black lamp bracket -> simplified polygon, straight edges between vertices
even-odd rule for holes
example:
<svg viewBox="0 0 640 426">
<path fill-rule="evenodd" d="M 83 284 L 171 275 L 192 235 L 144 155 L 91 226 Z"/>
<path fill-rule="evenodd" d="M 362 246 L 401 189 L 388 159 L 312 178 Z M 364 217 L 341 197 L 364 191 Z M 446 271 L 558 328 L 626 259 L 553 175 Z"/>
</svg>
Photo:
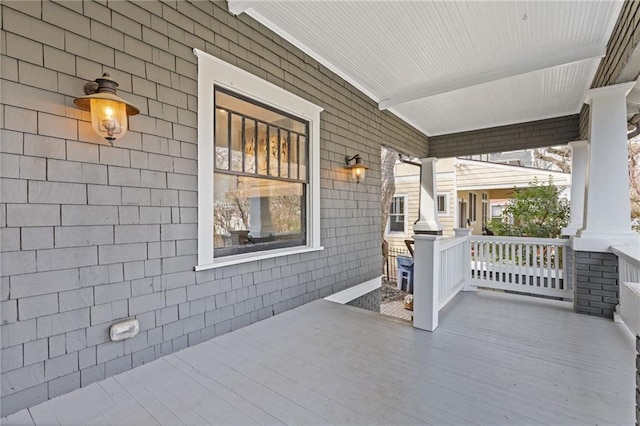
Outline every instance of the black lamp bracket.
<svg viewBox="0 0 640 426">
<path fill-rule="evenodd" d="M 355 154 L 353 157 L 345 156 L 345 162 L 348 166 L 349 165 L 351 161 L 355 160 L 355 164 L 357 164 L 361 163 L 362 159 L 360 155 L 359 154 Z"/>
</svg>

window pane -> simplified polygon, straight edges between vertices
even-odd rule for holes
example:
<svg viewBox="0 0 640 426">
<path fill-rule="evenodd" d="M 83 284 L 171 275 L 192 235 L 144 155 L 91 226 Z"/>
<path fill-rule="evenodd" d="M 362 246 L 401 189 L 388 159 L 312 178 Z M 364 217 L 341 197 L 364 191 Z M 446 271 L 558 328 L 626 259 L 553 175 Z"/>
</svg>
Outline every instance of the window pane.
<svg viewBox="0 0 640 426">
<path fill-rule="evenodd" d="M 228 169 L 229 156 L 228 143 L 228 112 L 222 109 L 216 109 L 215 124 L 215 167 L 219 169 Z"/>
<path fill-rule="evenodd" d="M 255 173 L 256 162 L 255 161 L 255 143 L 256 123 L 253 119 L 245 118 L 245 144 L 244 151 L 245 155 L 244 162 L 244 171 L 248 173 Z"/>
<path fill-rule="evenodd" d="M 231 143 L 232 149 L 231 170 L 238 171 L 242 171 L 243 162 L 242 151 L 242 135 L 243 121 L 242 117 L 236 114 L 231 114 Z"/>
<path fill-rule="evenodd" d="M 299 178 L 298 173 L 298 162 L 299 164 L 298 155 L 298 138 L 296 134 L 291 134 L 290 155 L 291 160 L 290 161 L 290 166 L 289 177 L 296 179 Z"/>
<path fill-rule="evenodd" d="M 307 182 L 308 140 L 308 123 L 267 106 L 226 92 L 216 87 L 215 97 L 217 114 L 226 116 L 227 121 L 222 117 L 216 123 L 216 130 L 221 148 L 216 166 L 216 170 L 228 170 L 240 173 L 249 173 L 262 176 L 281 177 Z"/>
<path fill-rule="evenodd" d="M 257 173 L 263 175 L 267 175 L 267 127 L 264 123 L 259 123 L 258 128 L 258 141 L 257 162 L 258 166 Z"/>
<path fill-rule="evenodd" d="M 446 212 L 446 205 L 445 201 L 446 199 L 444 195 L 439 195 L 437 199 L 438 203 L 438 212 Z"/>
<path fill-rule="evenodd" d="M 404 197 L 394 197 L 391 204 L 390 214 L 392 215 L 403 214 L 404 212 Z"/>
<path fill-rule="evenodd" d="M 297 182 L 288 182 L 217 173 L 214 180 L 214 247 L 216 251 L 215 257 L 233 254 L 275 248 L 302 245 L 306 243 L 304 216 L 305 197 L 304 184 Z"/>
<path fill-rule="evenodd" d="M 404 217 L 403 215 L 400 215 L 396 216 L 390 216 L 390 224 L 389 228 L 390 232 L 404 232 Z"/>
<path fill-rule="evenodd" d="M 299 139 L 299 144 L 298 148 L 299 160 L 298 162 L 299 166 L 299 174 L 298 178 L 301 180 L 307 180 L 307 173 L 306 168 L 307 160 L 306 156 L 307 152 L 307 146 L 306 137 L 300 134 Z"/>
<path fill-rule="evenodd" d="M 266 108 L 262 106 L 225 92 L 220 90 L 216 90 L 215 102 L 217 107 L 221 107 L 234 112 L 240 112 L 245 115 L 250 116 L 261 121 L 303 134 L 307 133 L 307 123 L 301 120 L 296 119 L 279 112 L 271 108 Z"/>
<path fill-rule="evenodd" d="M 270 142 L 269 147 L 269 175 L 274 176 L 278 176 L 279 156 L 279 135 L 278 128 L 270 126 L 269 139 Z"/>
<path fill-rule="evenodd" d="M 280 136 L 280 177 L 289 177 L 289 162 L 288 164 L 289 158 L 289 132 L 282 130 Z"/>
</svg>

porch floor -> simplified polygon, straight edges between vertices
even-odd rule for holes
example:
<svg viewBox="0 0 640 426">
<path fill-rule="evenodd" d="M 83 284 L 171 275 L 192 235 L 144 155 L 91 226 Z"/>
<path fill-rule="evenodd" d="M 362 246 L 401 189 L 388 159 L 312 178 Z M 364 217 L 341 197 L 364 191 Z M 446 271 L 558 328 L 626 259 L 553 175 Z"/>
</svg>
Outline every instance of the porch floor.
<svg viewBox="0 0 640 426">
<path fill-rule="evenodd" d="M 575 314 L 566 303 L 483 291 L 459 294 L 441 313 L 440 329 L 433 333 L 413 329 L 405 322 L 355 308 L 320 300 L 171 355 L 2 419 L 4 424 L 170 424 L 410 424 L 538 424 L 561 425 L 610 424 L 629 425 L 634 423 L 634 339 L 623 325 L 604 319 Z"/>
</svg>

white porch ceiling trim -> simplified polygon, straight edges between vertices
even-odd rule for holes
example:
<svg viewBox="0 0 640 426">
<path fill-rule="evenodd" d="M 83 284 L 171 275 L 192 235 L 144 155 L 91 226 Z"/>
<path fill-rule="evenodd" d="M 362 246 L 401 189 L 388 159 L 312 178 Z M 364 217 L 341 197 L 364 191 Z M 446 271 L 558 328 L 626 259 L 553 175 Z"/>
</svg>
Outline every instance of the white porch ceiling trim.
<svg viewBox="0 0 640 426">
<path fill-rule="evenodd" d="M 587 60 L 600 59 L 606 55 L 606 46 L 598 44 L 581 48 L 564 51 L 551 56 L 540 58 L 513 66 L 478 74 L 461 80 L 451 81 L 403 92 L 392 97 L 379 102 L 379 109 L 384 110 L 397 105 L 431 97 L 450 92 L 521 75 Z"/>
<path fill-rule="evenodd" d="M 242 0 L 231 0 L 229 1 L 228 2 L 228 6 L 229 12 L 237 16 L 238 15 L 242 13 L 247 11 L 251 6 L 252 1 Z"/>
</svg>

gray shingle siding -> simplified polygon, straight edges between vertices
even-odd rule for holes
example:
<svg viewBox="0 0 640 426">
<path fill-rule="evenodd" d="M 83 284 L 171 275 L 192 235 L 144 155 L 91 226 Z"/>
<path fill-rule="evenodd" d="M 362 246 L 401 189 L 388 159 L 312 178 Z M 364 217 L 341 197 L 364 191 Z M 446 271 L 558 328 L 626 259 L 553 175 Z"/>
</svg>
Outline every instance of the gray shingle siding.
<svg viewBox="0 0 640 426">
<path fill-rule="evenodd" d="M 574 115 L 523 123 L 431 137 L 429 141 L 429 156 L 440 158 L 507 151 L 536 148 L 549 146 L 566 144 L 579 138 L 579 115 Z"/>
<path fill-rule="evenodd" d="M 618 80 L 622 72 L 629 59 L 636 48 L 640 39 L 640 2 L 633 0 L 626 0 L 623 6 L 615 26 L 607 44 L 607 49 L 605 57 L 600 61 L 590 88 L 597 88 L 623 82 Z M 580 139 L 585 140 L 588 138 L 589 117 L 589 106 L 585 104 L 582 107 L 580 114 Z"/>
<path fill-rule="evenodd" d="M 137 1 L 92 2 L 2 1 L 2 58 L 2 121 L 2 199 L 0 204 L 2 336 L 2 416 L 180 349 L 355 285 L 380 275 L 380 147 L 384 145 L 421 157 L 427 154 L 427 138 L 389 112 L 379 111 L 376 104 L 323 66 L 247 16 L 234 17 L 227 12 L 225 3 Z M 321 234 L 323 252 L 299 254 L 195 273 L 197 224 L 197 68 L 193 48 L 201 49 L 325 108 L 321 116 Z M 120 94 L 141 108 L 141 114 L 130 119 L 130 132 L 111 147 L 93 133 L 88 114 L 73 106 L 73 98 L 81 95 L 84 83 L 101 75 L 105 71 L 120 83 Z M 107 330 L 114 321 L 130 316 L 140 319 L 141 334 L 130 341 L 110 343 Z M 360 153 L 370 168 L 366 182 L 357 185 L 349 182 L 343 156 Z"/>
</svg>

